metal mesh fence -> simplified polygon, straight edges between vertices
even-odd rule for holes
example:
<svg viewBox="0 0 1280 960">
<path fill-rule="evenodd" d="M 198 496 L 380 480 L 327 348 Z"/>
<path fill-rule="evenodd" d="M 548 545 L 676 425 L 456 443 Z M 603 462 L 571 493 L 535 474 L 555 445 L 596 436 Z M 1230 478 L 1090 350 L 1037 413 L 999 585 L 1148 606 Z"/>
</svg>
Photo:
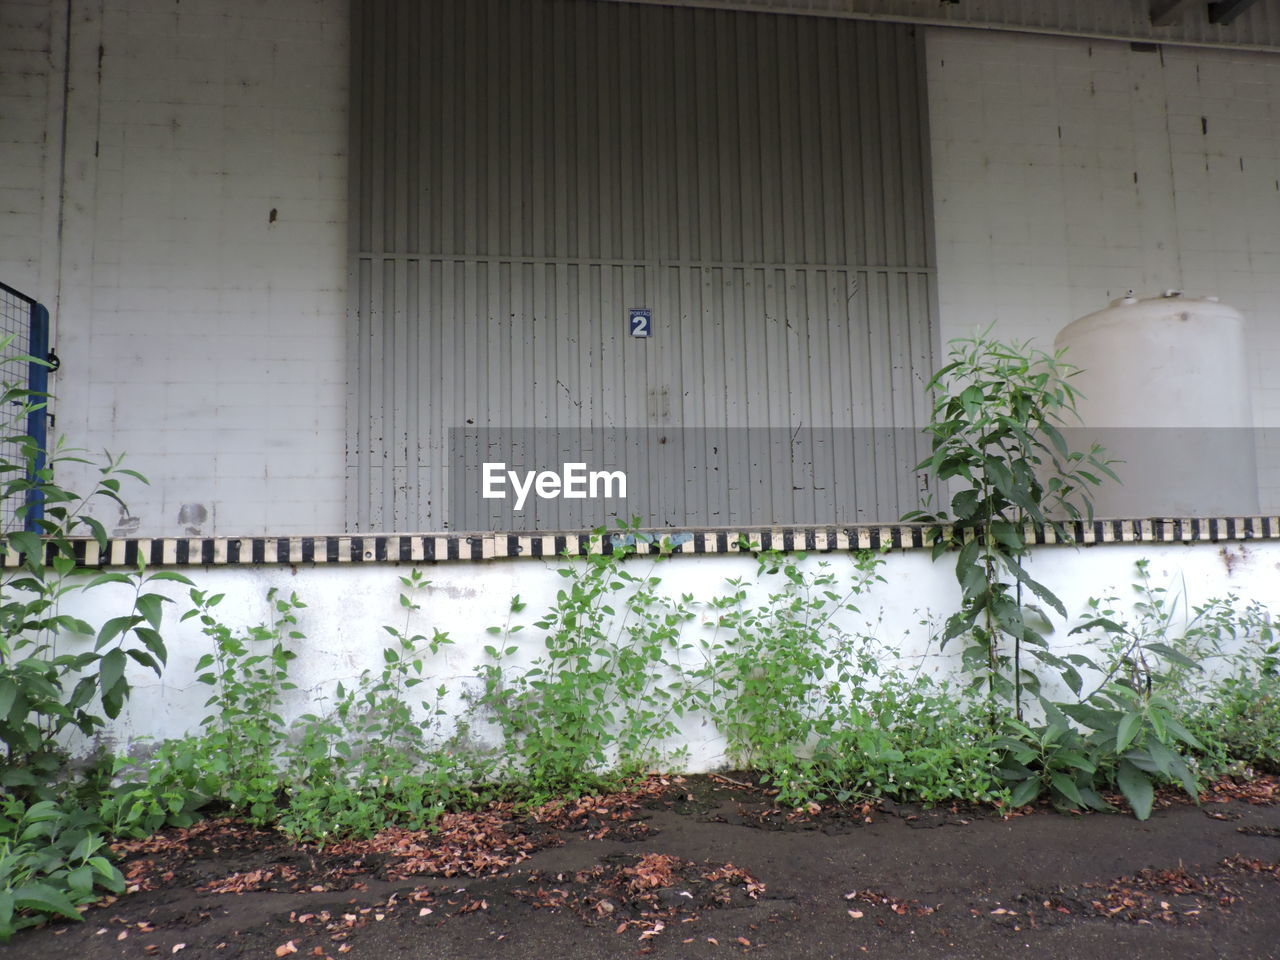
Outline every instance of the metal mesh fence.
<svg viewBox="0 0 1280 960">
<path fill-rule="evenodd" d="M 46 352 L 47 330 L 47 313 L 35 300 L 4 284 L 0 284 L 0 380 L 4 393 L 3 408 L 0 412 L 0 499 L 0 535 L 21 529 L 24 525 L 17 514 L 24 501 L 23 493 L 10 490 L 12 481 L 23 476 L 30 466 L 19 438 L 33 434 L 39 445 L 44 447 L 44 413 L 27 414 L 30 398 L 10 396 L 10 390 L 45 390 L 46 384 L 43 369 L 19 358 L 26 356 L 41 356 Z"/>
</svg>

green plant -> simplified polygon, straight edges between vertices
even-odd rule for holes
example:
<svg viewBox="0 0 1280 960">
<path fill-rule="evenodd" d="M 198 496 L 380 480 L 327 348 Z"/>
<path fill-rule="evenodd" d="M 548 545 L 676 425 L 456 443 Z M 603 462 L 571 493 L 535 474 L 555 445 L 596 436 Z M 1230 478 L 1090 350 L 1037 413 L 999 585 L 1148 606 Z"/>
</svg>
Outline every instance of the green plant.
<svg viewBox="0 0 1280 960">
<path fill-rule="evenodd" d="M 740 578 L 729 582 L 733 592 L 711 602 L 713 634 L 699 645 L 705 664 L 689 672 L 691 691 L 684 699 L 707 711 L 727 738 L 732 759 L 755 770 L 777 790 L 778 802 L 789 805 L 886 797 L 934 803 L 959 800 L 997 802 L 1006 794 L 992 767 L 997 757 L 992 738 L 969 699 L 915 671 L 910 674 L 892 663 L 893 655 L 879 647 L 871 636 L 849 631 L 849 620 L 861 618 L 860 602 L 881 577 L 882 558 L 870 552 L 854 553 L 851 578 L 840 575 L 836 562 L 810 564 L 804 554 L 757 553 L 758 566 L 754 585 L 769 589 L 764 602 L 751 605 L 749 584 Z"/>
<path fill-rule="evenodd" d="M 903 519 L 936 523 L 934 558 L 957 548 L 956 577 L 962 592 L 961 608 L 948 619 L 942 641 L 965 637 L 964 664 L 990 700 L 992 723 L 996 725 L 999 701 L 1012 701 L 1015 717 L 1022 720 L 1025 694 L 1037 694 L 1040 680 L 1025 661 L 1026 654 L 1055 670 L 1066 672 L 1073 666 L 1049 650 L 1045 634 L 1051 626 L 1043 614 L 1022 601 L 1024 589 L 1065 618 L 1063 602 L 1028 574 L 1027 524 L 1054 524 L 1065 538 L 1059 519 L 1091 515 L 1090 489 L 1114 474 L 1098 445 L 1087 452 L 1071 451 L 1060 429 L 1075 417 L 1076 392 L 1068 381 L 1075 371 L 1059 354 L 1050 355 L 1021 344 L 1005 344 L 984 336 L 953 342 L 949 362 L 933 376 L 927 388 L 936 394 L 930 421 L 931 455 L 917 469 L 927 469 L 940 482 L 959 486 L 950 502 L 951 511 L 913 511 Z"/>
<path fill-rule="evenodd" d="M 91 793 L 98 803 L 97 814 L 105 832 L 114 837 L 145 837 L 166 826 L 186 827 L 194 823 L 205 806 L 221 792 L 221 782 L 210 772 L 204 746 L 197 738 L 187 737 L 163 741 L 152 751 L 140 757 L 114 757 L 104 775 L 105 784 Z"/>
<path fill-rule="evenodd" d="M 142 561 L 132 573 L 113 571 L 88 576 L 77 567 L 71 538 L 86 529 L 105 547 L 105 530 L 85 512 L 93 498 L 106 498 L 118 503 L 121 477 L 143 478 L 121 466 L 121 458 L 110 458 L 100 467 L 97 484 L 87 497 L 79 496 L 55 484 L 54 471 L 61 465 L 90 462 L 61 446 L 45 457 L 29 436 L 5 438 L 20 449 L 27 465 L 24 473 L 11 462 L 0 479 L 0 500 L 22 502 L 15 512 L 22 519 L 28 510 L 28 495 L 37 494 L 43 503 L 43 516 L 34 522 L 40 531 L 9 531 L 0 542 L 0 555 L 17 555 L 18 563 L 0 576 L 0 740 L 6 748 L 0 787 L 46 798 L 63 764 L 65 733 L 72 729 L 87 737 L 119 714 L 132 689 L 125 670 L 130 659 L 160 675 L 168 655 L 160 631 L 167 596 L 147 588 L 158 581 L 190 582 L 171 570 L 148 573 Z M 122 614 L 107 619 L 98 629 L 60 610 L 65 597 L 115 584 L 131 592 Z M 0 402 L 5 405 L 27 392 L 6 388 Z"/>
<path fill-rule="evenodd" d="M 1152 732 L 1168 746 L 1192 751 L 1187 762 L 1210 771 L 1241 765 L 1266 772 L 1280 772 L 1280 647 L 1269 611 L 1259 602 L 1242 603 L 1235 594 L 1187 607 L 1185 585 L 1178 595 L 1153 584 L 1147 560 L 1137 562 L 1131 611 L 1122 611 L 1116 597 L 1089 600 L 1089 619 L 1074 632 L 1097 631 L 1107 640 L 1100 692 L 1119 687 L 1121 697 L 1140 718 L 1128 722 L 1142 731 L 1149 725 L 1143 711 L 1154 709 Z M 1165 716 L 1175 716 L 1172 743 Z"/>
<path fill-rule="evenodd" d="M 488 628 L 500 641 L 484 648 L 489 661 L 477 668 L 484 687 L 472 700 L 474 715 L 498 727 L 508 758 L 499 762 L 496 773 L 530 799 L 540 800 L 597 789 L 610 781 L 612 772 L 635 772 L 659 759 L 663 743 L 676 732 L 675 720 L 683 708 L 677 695 L 684 687 L 679 663 L 681 625 L 691 617 L 688 596 L 677 601 L 660 595 L 653 567 L 670 548 L 655 541 L 658 552 L 642 574 L 627 569 L 640 533 L 625 526 L 604 551 L 604 531 L 596 531 L 588 556 L 567 560 L 559 572 L 568 582 L 552 606 L 532 625 L 542 636 L 542 653 L 526 668 L 515 662 L 520 646 L 514 639 L 525 627 L 512 621 L 527 608 L 517 595 L 512 601 L 506 625 Z"/>
<path fill-rule="evenodd" d="M 119 504 L 123 479 L 146 480 L 113 456 L 98 465 L 59 441 L 48 451 L 24 432 L 27 416 L 43 409 L 46 397 L 7 382 L 0 391 L 4 457 L 0 457 L 0 499 L 22 528 L 6 530 L 0 540 L 0 554 L 8 561 L 0 581 L 0 741 L 5 749 L 0 764 L 0 939 L 55 915 L 79 920 L 78 906 L 96 900 L 100 890 L 119 891 L 122 879 L 107 858 L 93 791 L 74 781 L 67 760 L 72 736 L 88 737 L 121 712 L 133 689 L 125 670 L 130 661 L 160 674 L 168 656 L 160 631 L 167 597 L 152 587 L 158 581 L 190 582 L 172 572 L 148 573 L 141 563 L 133 572 L 86 573 L 77 566 L 71 537 L 87 533 L 105 548 L 106 531 L 87 511 L 93 500 L 106 499 Z M 104 593 L 119 591 L 121 612 L 96 627 L 62 611 L 67 597 L 89 591 Z M 59 486 L 55 475 L 70 464 L 95 466 L 99 476 L 85 497 Z M 19 356 L 4 362 L 23 364 L 44 362 Z M 12 341 L 0 339 L 0 350 Z"/>
<path fill-rule="evenodd" d="M 281 711 L 284 693 L 296 687 L 288 678 L 288 664 L 297 656 L 285 643 L 304 638 L 296 628 L 296 611 L 306 606 L 294 594 L 284 599 L 274 587 L 267 592 L 267 601 L 275 615 L 271 624 L 259 624 L 240 634 L 218 619 L 214 612 L 225 596 L 192 589 L 190 595 L 193 606 L 181 619 L 199 618 L 203 633 L 213 641 L 214 651 L 202 656 L 196 666 L 198 681 L 214 689 L 205 706 L 214 709 L 202 722 L 200 741 L 202 775 L 220 782 L 219 799 L 257 824 L 273 822 L 282 785 L 277 759 L 288 733 Z"/>
<path fill-rule="evenodd" d="M 1226 762 L 1222 736 L 1214 731 L 1234 730 L 1234 708 L 1248 715 L 1256 705 L 1264 727 L 1268 711 L 1266 694 L 1254 701 L 1255 683 L 1245 681 L 1267 677 L 1267 649 L 1274 644 L 1269 615 L 1259 604 L 1240 605 L 1238 598 L 1213 599 L 1184 613 L 1185 599 L 1153 583 L 1148 561 L 1137 562 L 1133 598 L 1127 609 L 1116 597 L 1090 599 L 1086 618 L 1070 632 L 1088 641 L 1091 651 L 1072 655 L 1072 663 L 1088 670 L 1093 688 L 1084 693 L 1082 676 L 1073 669 L 1065 679 L 1078 700 L 1071 702 L 1040 700 L 1049 723 L 1038 728 L 1010 721 L 1002 774 L 1018 783 L 1013 802 L 1027 802 L 1044 793 L 1063 808 L 1105 808 L 1099 791 L 1118 788 L 1140 820 L 1149 817 L 1157 784 L 1177 783 L 1194 799 L 1200 793 L 1199 765 Z M 1215 682 L 1205 668 L 1217 660 L 1234 666 L 1237 672 Z"/>
<path fill-rule="evenodd" d="M 124 889 L 123 878 L 103 853 L 107 841 L 99 835 L 97 821 L 87 811 L 66 808 L 53 800 L 42 800 L 28 805 L 14 796 L 0 797 L 0 941 L 8 940 L 16 930 L 41 924 L 51 915 L 79 921 L 77 907 L 98 900 L 103 890 L 118 893 Z"/>
<path fill-rule="evenodd" d="M 1205 760 L 1212 769 L 1253 771 L 1280 775 L 1280 673 L 1243 671 L 1236 675 L 1225 678 L 1211 691 L 1207 700 L 1190 715 L 1187 724 L 1193 734 L 1204 746 Z"/>
<path fill-rule="evenodd" d="M 981 707 L 947 685 L 893 666 L 881 666 L 887 658 L 883 651 L 860 653 L 859 680 L 826 709 L 816 724 L 818 736 L 810 756 L 796 756 L 776 765 L 770 777 L 781 803 L 798 806 L 811 801 L 844 803 L 881 797 L 932 804 L 954 802 L 1005 804 L 1009 795 L 995 769 L 1000 754 Z"/>
<path fill-rule="evenodd" d="M 730 754 L 737 763 L 772 767 L 811 749 L 820 721 L 843 688 L 856 678 L 852 639 L 836 617 L 845 613 L 859 613 L 854 601 L 879 579 L 880 558 L 869 552 L 854 554 L 854 577 L 844 585 L 829 562 L 819 563 L 816 573 L 806 571 L 804 553 L 759 552 L 756 583 L 776 577 L 780 580 L 761 605 L 748 606 L 748 584 L 740 578 L 729 581 L 733 592 L 711 602 L 713 633 L 700 644 L 704 665 L 691 673 L 693 688 L 728 740 Z"/>
<path fill-rule="evenodd" d="M 461 759 L 445 751 L 429 734 L 443 711 L 439 704 L 447 689 L 442 685 L 434 689 L 434 698 L 410 702 L 410 691 L 427 682 L 424 663 L 452 640 L 437 628 L 430 636 L 410 632 L 414 616 L 422 609 L 414 595 L 430 586 L 420 571 L 401 577 L 400 603 L 405 612 L 404 627 L 383 627 L 392 640 L 382 651 L 383 666 L 377 671 L 367 670 L 350 686 L 338 682 L 331 711 L 303 715 L 294 726 L 296 736 L 287 753 L 289 800 L 280 818 L 280 828 L 291 836 L 322 841 L 341 834 L 368 835 L 392 823 L 418 828 L 432 822 L 447 806 L 464 801 L 468 773 Z"/>
<path fill-rule="evenodd" d="M 1045 794 L 1059 810 L 1107 809 L 1107 805 L 1095 787 L 1098 773 L 1097 750 L 1065 715 L 1049 704 L 1045 707 L 1050 722 L 1034 727 L 1014 717 L 1004 718 L 1006 735 L 996 742 L 1003 752 L 998 768 L 999 775 L 1015 785 L 1009 800 L 1012 807 L 1030 804 Z"/>
</svg>

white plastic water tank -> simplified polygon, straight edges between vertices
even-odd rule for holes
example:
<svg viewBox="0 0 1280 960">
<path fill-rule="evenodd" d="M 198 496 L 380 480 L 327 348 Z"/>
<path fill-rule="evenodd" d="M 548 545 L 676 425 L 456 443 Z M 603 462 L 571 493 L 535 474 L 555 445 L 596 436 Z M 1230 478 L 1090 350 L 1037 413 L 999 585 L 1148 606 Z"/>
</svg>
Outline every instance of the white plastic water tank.
<svg viewBox="0 0 1280 960">
<path fill-rule="evenodd" d="M 1139 299 L 1130 296 L 1113 301 L 1109 307 L 1070 323 L 1055 338 L 1055 348 L 1067 350 L 1064 360 L 1082 370 L 1070 381 L 1082 394 L 1077 404 L 1083 427 L 1068 435 L 1078 450 L 1095 439 L 1106 447 L 1110 457 L 1126 461 L 1113 466 L 1123 484 L 1105 480 L 1094 496 L 1096 517 L 1240 516 L 1258 513 L 1258 488 L 1244 317 L 1214 297 L 1194 298 L 1169 290 L 1161 296 Z"/>
</svg>

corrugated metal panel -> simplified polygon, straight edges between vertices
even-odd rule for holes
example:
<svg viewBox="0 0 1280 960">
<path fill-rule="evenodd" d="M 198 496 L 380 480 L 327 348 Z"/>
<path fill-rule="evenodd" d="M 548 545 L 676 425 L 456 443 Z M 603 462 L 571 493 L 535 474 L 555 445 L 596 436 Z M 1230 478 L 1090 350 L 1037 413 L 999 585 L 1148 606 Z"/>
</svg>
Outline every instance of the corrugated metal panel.
<svg viewBox="0 0 1280 960">
<path fill-rule="evenodd" d="M 964 0 L 952 4 L 939 0 L 624 0 L 630 2 L 850 18 L 1065 34 L 1102 39 L 1280 50 L 1280 1 L 1258 0 L 1227 26 L 1209 22 L 1209 0 L 1192 0 L 1180 6 L 1167 26 L 1152 26 L 1151 17 L 1152 0 Z"/>
<path fill-rule="evenodd" d="M 934 297 L 922 71 L 918 38 L 911 27 L 575 0 L 357 1 L 353 6 L 351 343 L 349 514 L 353 530 L 474 529 L 492 522 L 482 513 L 449 510 L 449 428 L 465 428 L 483 443 L 485 428 L 583 428 L 609 445 L 617 428 L 688 431 L 659 458 L 636 435 L 626 440 L 643 495 L 625 510 L 679 525 L 893 519 L 914 505 L 922 438 L 908 427 L 924 421 L 922 385 L 934 363 Z M 636 305 L 654 309 L 655 336 L 644 341 L 626 335 L 626 310 Z M 555 501 L 535 515 L 542 530 L 562 525 Z M 742 431 L 731 464 L 718 458 L 727 431 Z M 560 463 L 555 451 L 537 451 L 540 463 Z M 813 428 L 842 432 L 824 440 Z"/>
</svg>

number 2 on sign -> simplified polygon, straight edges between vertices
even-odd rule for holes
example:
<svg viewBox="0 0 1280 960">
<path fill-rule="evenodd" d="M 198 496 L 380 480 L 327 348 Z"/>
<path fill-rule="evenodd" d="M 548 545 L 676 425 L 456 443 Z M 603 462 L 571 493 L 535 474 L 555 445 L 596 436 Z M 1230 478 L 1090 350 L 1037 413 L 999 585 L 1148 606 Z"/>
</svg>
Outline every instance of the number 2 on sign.
<svg viewBox="0 0 1280 960">
<path fill-rule="evenodd" d="M 651 336 L 652 330 L 652 316 L 650 310 L 640 310 L 632 309 L 629 314 L 630 335 L 634 337 L 647 338 Z"/>
</svg>

